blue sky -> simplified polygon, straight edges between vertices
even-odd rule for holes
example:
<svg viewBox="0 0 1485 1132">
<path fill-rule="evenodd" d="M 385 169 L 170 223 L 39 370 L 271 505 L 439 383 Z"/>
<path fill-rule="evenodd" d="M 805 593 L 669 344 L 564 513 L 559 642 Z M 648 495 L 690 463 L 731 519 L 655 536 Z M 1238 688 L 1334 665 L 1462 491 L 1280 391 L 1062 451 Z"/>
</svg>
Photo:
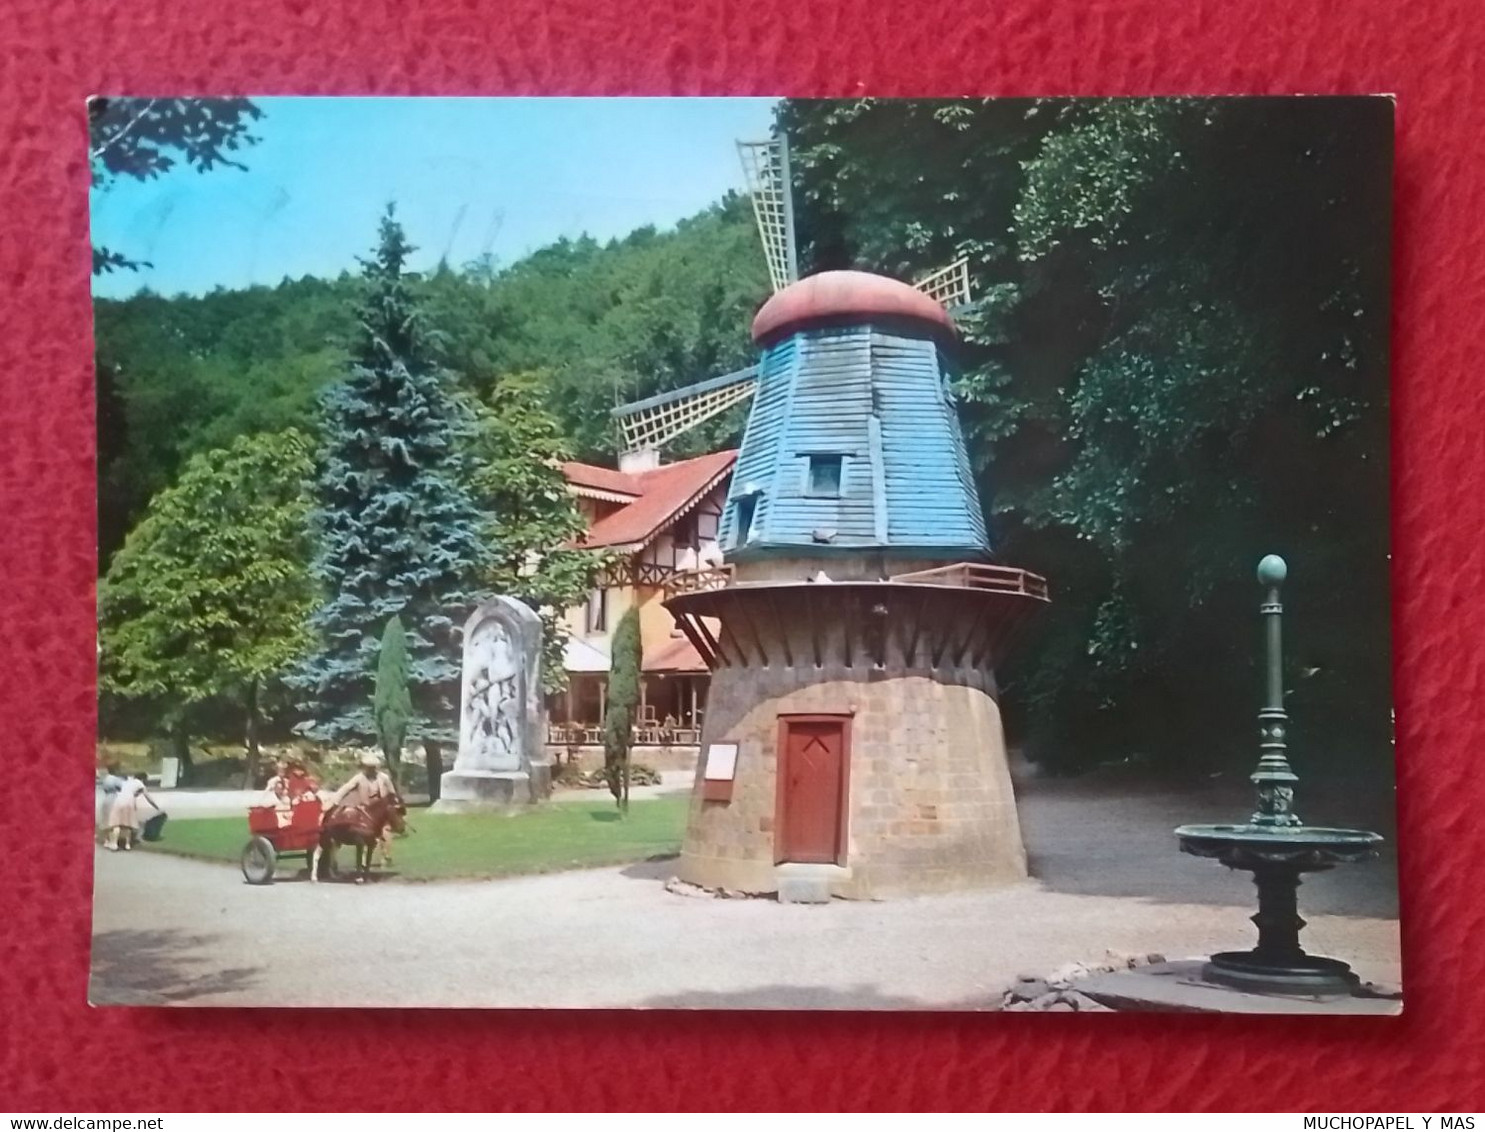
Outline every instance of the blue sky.
<svg viewBox="0 0 1485 1132">
<path fill-rule="evenodd" d="M 138 272 L 117 272 L 94 279 L 95 294 L 120 298 L 145 286 L 165 294 L 276 283 L 286 276 L 335 275 L 372 247 L 378 214 L 392 199 L 418 251 L 412 266 L 426 268 L 445 255 L 457 265 L 488 251 L 505 264 L 563 236 L 615 237 L 645 224 L 667 227 L 743 184 L 734 141 L 768 135 L 774 99 L 334 99 L 268 98 L 256 100 L 264 112 L 254 131 L 262 140 L 241 155 L 248 171 L 220 168 L 204 175 L 181 167 L 152 183 L 122 180 L 92 197 L 93 242 L 155 265 Z"/>
</svg>

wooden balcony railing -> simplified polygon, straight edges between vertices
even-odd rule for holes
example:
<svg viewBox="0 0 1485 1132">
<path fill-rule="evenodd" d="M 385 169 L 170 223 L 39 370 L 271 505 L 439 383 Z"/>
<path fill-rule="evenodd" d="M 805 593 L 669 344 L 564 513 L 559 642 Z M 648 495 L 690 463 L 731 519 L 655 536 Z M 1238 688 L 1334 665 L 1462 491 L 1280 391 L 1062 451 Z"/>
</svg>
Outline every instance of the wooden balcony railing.
<svg viewBox="0 0 1485 1132">
<path fill-rule="evenodd" d="M 666 598 L 690 593 L 710 591 L 724 588 L 732 583 L 733 567 L 729 564 L 700 569 L 676 572 L 669 577 L 666 584 Z"/>
<path fill-rule="evenodd" d="M 1049 600 L 1047 581 L 1040 576 L 1021 569 L 975 563 L 959 563 L 951 565 L 893 575 L 890 582 L 936 585 L 1023 595 L 1042 600 Z M 733 583 L 733 567 L 729 564 L 700 570 L 678 571 L 671 575 L 666 583 L 666 597 L 723 589 Z"/>
<path fill-rule="evenodd" d="M 890 580 L 896 582 L 938 585 L 1025 595 L 1042 600 L 1049 600 L 1047 581 L 1040 576 L 1021 569 L 975 563 L 960 563 L 952 565 L 894 575 Z"/>
<path fill-rule="evenodd" d="M 631 744 L 637 746 L 693 746 L 699 743 L 700 733 L 699 727 L 678 725 L 644 724 L 631 727 Z M 604 745 L 605 730 L 602 724 L 553 723 L 547 726 L 547 741 L 549 745 L 569 747 Z"/>
<path fill-rule="evenodd" d="M 665 586 L 676 573 L 675 569 L 669 566 L 630 559 L 612 564 L 602 572 L 595 583 L 601 586 Z"/>
</svg>

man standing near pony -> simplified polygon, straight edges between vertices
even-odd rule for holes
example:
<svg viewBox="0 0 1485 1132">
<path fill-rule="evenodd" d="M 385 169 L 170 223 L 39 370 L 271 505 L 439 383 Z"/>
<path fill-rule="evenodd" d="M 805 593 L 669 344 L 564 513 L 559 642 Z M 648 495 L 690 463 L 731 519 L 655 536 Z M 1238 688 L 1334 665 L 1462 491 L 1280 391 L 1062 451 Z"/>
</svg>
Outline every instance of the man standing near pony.
<svg viewBox="0 0 1485 1132">
<path fill-rule="evenodd" d="M 330 801 L 330 809 L 346 806 L 367 807 L 377 799 L 395 799 L 398 794 L 389 775 L 380 769 L 380 757 L 372 752 L 365 752 L 359 760 L 360 772 L 336 791 Z"/>
</svg>

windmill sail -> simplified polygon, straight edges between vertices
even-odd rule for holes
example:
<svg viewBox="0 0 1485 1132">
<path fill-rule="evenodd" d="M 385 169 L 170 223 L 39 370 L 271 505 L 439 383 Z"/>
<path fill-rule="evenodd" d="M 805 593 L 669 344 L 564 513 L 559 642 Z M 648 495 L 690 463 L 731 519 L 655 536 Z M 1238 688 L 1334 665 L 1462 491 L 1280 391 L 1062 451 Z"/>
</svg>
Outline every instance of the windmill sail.
<svg viewBox="0 0 1485 1132">
<path fill-rule="evenodd" d="M 758 366 L 754 365 L 747 368 L 614 408 L 611 413 L 622 429 L 626 451 L 632 452 L 644 449 L 654 449 L 702 422 L 751 397 L 757 385 Z"/>
<path fill-rule="evenodd" d="M 937 301 L 952 314 L 956 308 L 968 305 L 972 300 L 967 256 L 962 257 L 949 265 L 917 280 L 912 286 Z"/>
<path fill-rule="evenodd" d="M 775 140 L 737 143 L 746 182 L 749 190 L 773 288 L 777 292 L 799 278 L 795 241 L 789 161 L 787 142 L 782 136 Z"/>
<path fill-rule="evenodd" d="M 663 444 L 752 396 L 757 386 L 757 365 L 614 408 L 612 415 L 622 429 L 625 451 L 658 450 Z M 737 143 L 774 292 L 779 291 L 799 280 L 787 139 L 782 134 L 772 140 Z M 968 257 L 962 258 L 917 280 L 914 287 L 943 305 L 953 315 L 972 301 Z"/>
</svg>

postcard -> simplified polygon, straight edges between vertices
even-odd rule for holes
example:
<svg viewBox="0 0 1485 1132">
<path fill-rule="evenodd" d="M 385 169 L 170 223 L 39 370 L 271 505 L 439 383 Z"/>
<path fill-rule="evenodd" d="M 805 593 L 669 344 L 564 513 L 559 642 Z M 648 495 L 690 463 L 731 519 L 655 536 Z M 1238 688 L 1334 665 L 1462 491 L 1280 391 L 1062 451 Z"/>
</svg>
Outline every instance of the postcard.
<svg viewBox="0 0 1485 1132">
<path fill-rule="evenodd" d="M 1388 369 L 1393 104 L 1387 97 L 898 99 L 96 98 L 89 108 L 98 436 L 99 702 L 91 1001 L 98 1005 L 648 1008 L 1397 1014 L 1401 1009 L 1389 632 Z"/>
</svg>

